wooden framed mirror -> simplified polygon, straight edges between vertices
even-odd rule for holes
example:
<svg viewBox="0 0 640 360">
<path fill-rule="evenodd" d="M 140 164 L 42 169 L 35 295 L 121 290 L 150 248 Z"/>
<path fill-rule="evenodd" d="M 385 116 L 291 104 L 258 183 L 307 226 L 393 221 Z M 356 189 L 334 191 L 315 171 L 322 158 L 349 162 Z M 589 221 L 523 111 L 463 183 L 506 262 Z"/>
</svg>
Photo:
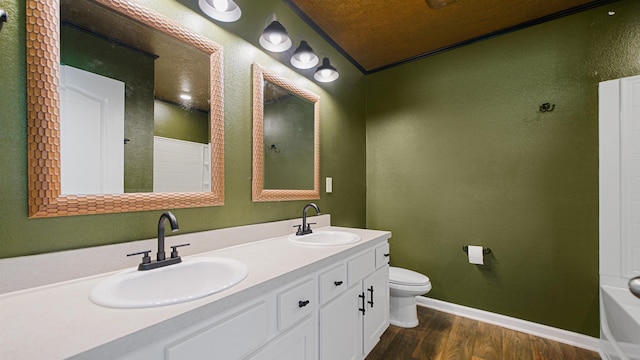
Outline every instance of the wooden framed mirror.
<svg viewBox="0 0 640 360">
<path fill-rule="evenodd" d="M 200 207 L 224 205 L 224 135 L 222 53 L 221 46 L 195 33 L 181 25 L 133 2 L 122 0 L 88 0 L 67 2 L 69 0 L 26 0 L 26 33 L 28 145 L 29 218 L 35 218 Z M 150 53 L 152 57 L 160 57 L 153 53 L 157 44 L 169 40 L 177 42 L 173 46 L 192 48 L 204 55 L 204 66 L 183 66 L 181 70 L 192 68 L 204 68 L 207 80 L 204 86 L 205 97 L 200 106 L 208 109 L 207 123 L 204 128 L 210 144 L 210 151 L 204 156 L 203 165 L 209 167 L 210 179 L 206 176 L 202 180 L 206 185 L 202 191 L 156 192 L 153 188 L 143 191 L 108 191 L 96 193 L 81 192 L 62 192 L 61 149 L 62 138 L 61 75 L 61 20 L 66 14 L 60 11 L 63 2 L 76 11 L 86 6 L 92 8 L 91 13 L 79 15 L 88 18 L 100 16 L 100 22 L 108 18 L 119 22 L 116 24 L 103 24 L 103 28 L 114 28 L 123 33 L 133 33 L 139 44 L 130 44 L 128 40 L 112 39 L 113 35 L 97 34 L 108 40 L 141 53 Z M 154 80 L 152 92 L 156 94 L 163 91 L 157 87 L 163 81 Z M 157 64 L 155 73 L 168 73 L 172 71 Z M 73 23 L 84 32 L 99 32 Z M 130 140 L 125 133 L 121 144 L 127 144 Z M 158 121 L 153 116 L 144 118 L 152 123 Z M 176 84 L 169 84 L 168 91 L 174 91 Z M 130 167 L 136 168 L 142 165 L 133 163 Z M 180 64 L 173 60 L 175 67 L 180 68 Z M 164 99 L 172 102 L 167 94 Z"/>
<path fill-rule="evenodd" d="M 254 202 L 297 200 L 311 200 L 320 198 L 319 181 L 319 153 L 320 135 L 319 96 L 287 80 L 254 62 L 253 67 L 253 165 L 252 198 Z"/>
</svg>

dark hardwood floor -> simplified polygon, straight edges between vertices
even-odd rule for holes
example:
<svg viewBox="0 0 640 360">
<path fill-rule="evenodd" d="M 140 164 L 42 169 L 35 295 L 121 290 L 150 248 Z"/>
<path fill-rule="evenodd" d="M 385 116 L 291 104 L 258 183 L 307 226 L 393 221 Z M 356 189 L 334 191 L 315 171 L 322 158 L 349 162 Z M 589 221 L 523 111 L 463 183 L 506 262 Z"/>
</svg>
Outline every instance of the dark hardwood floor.
<svg viewBox="0 0 640 360">
<path fill-rule="evenodd" d="M 561 360 L 582 360 L 601 359 L 598 353 L 516 331 L 420 306 L 418 306 L 418 315 L 420 323 L 417 328 L 407 329 L 390 326 L 381 338 L 379 343 L 371 352 L 365 360 L 511 360 Z"/>
</svg>

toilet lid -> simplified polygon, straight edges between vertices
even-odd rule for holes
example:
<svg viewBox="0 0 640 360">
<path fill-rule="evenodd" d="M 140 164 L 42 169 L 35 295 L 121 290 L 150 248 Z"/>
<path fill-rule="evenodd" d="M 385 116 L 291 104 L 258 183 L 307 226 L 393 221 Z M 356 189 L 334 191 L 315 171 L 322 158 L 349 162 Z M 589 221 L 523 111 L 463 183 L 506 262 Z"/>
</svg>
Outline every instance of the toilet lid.
<svg viewBox="0 0 640 360">
<path fill-rule="evenodd" d="M 394 267 L 389 267 L 389 282 L 400 285 L 413 285 L 417 286 L 426 285 L 430 283 L 430 281 L 428 277 L 424 275 L 407 269 Z"/>
</svg>

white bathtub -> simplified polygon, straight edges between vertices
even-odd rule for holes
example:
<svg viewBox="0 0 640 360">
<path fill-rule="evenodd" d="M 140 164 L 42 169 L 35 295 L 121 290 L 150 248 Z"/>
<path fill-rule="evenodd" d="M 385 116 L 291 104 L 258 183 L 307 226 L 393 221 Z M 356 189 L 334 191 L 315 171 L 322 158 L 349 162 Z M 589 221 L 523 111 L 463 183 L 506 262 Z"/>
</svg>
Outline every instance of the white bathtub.
<svg viewBox="0 0 640 360">
<path fill-rule="evenodd" d="M 640 360 L 640 300 L 632 295 L 628 289 L 608 286 L 601 286 L 601 299 L 600 303 L 601 309 L 601 354 L 604 359 L 617 360 Z"/>
</svg>

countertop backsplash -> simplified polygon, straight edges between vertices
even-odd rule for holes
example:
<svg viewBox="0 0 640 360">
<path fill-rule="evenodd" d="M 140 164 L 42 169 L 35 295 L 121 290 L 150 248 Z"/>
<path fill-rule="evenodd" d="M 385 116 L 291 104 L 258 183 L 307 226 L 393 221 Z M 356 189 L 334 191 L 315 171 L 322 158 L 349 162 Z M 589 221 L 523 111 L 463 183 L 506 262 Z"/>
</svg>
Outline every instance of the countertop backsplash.
<svg viewBox="0 0 640 360">
<path fill-rule="evenodd" d="M 141 258 L 137 256 L 127 257 L 127 254 L 148 250 L 154 255 L 157 250 L 157 238 L 144 240 L 94 247 L 28 256 L 0 259 L 0 294 L 7 293 L 120 270 L 138 265 Z M 301 224 L 301 218 L 256 224 L 169 236 L 166 239 L 165 251 L 172 245 L 190 243 L 190 245 L 179 249 L 181 257 L 187 256 L 289 234 L 294 232 L 293 226 Z M 309 217 L 315 222 L 314 228 L 326 227 L 331 225 L 330 214 Z"/>
</svg>

